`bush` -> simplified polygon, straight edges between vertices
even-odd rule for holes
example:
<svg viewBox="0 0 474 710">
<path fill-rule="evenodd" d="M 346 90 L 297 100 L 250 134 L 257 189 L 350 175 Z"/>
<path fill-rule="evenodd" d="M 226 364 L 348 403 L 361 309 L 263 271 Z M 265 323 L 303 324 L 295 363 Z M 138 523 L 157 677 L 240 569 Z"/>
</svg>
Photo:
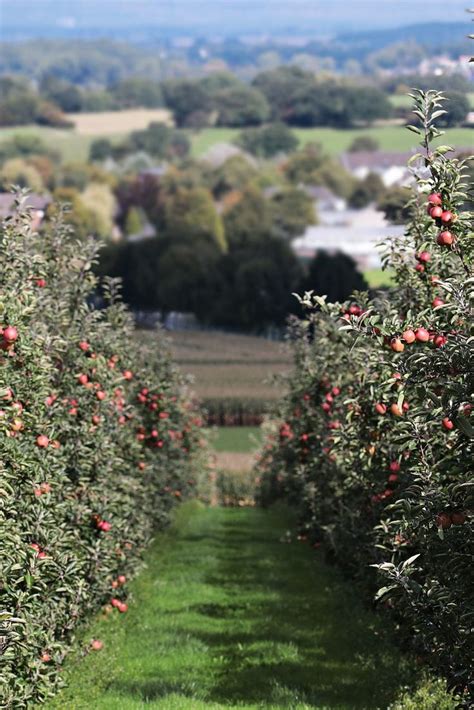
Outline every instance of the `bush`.
<svg viewBox="0 0 474 710">
<path fill-rule="evenodd" d="M 104 285 L 103 307 L 99 310 L 87 305 L 97 299 L 97 283 L 91 269 L 97 254 L 93 241 L 77 242 L 61 217 L 40 235 L 31 232 L 29 217 L 19 213 L 4 226 L 0 259 L 2 277 L 0 382 L 2 443 L 0 477 L 0 522 L 2 581 L 0 593 L 0 633 L 3 651 L 0 696 L 1 707 L 25 707 L 45 700 L 60 685 L 59 672 L 78 625 L 104 605 L 108 613 L 126 612 L 127 579 L 138 567 L 140 554 L 157 528 L 167 523 L 171 509 L 195 489 L 194 452 L 199 450 L 199 420 L 186 399 L 182 384 L 164 351 L 143 352 L 137 346 L 130 316 L 116 298 L 116 286 L 112 281 Z"/>
<path fill-rule="evenodd" d="M 329 557 L 337 561 L 395 619 L 401 640 L 410 641 L 420 662 L 427 662 L 447 677 L 449 686 L 460 691 L 466 708 L 473 691 L 471 623 L 472 619 L 473 552 L 472 415 L 472 324 L 473 266 L 472 213 L 458 211 L 465 198 L 466 163 L 446 157 L 447 147 L 431 148 L 431 141 L 440 135 L 433 122 L 443 101 L 437 92 L 417 92 L 416 106 L 426 127 L 420 134 L 422 152 L 412 165 L 416 182 L 405 236 L 388 243 L 384 266 L 392 268 L 397 285 L 388 293 L 371 298 L 362 292 L 343 305 L 328 306 L 325 299 L 307 294 L 303 301 L 310 309 L 307 319 L 295 324 L 295 369 L 289 381 L 289 391 L 276 410 L 272 433 L 261 454 L 262 481 L 261 498 L 264 503 L 282 495 L 299 507 L 302 528 L 314 543 L 323 543 Z"/>
</svg>

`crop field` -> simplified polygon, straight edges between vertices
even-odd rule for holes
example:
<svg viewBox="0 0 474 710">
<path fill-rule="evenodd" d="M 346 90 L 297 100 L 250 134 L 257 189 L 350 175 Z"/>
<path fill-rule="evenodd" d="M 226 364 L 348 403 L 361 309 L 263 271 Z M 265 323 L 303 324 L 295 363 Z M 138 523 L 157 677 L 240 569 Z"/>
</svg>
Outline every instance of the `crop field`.
<svg viewBox="0 0 474 710">
<path fill-rule="evenodd" d="M 266 400 L 277 399 L 279 392 L 270 381 L 272 375 L 285 372 L 290 368 L 290 359 L 283 343 L 271 341 L 256 337 L 208 332 L 192 332 L 186 331 L 172 333 L 171 340 L 174 358 L 184 372 L 192 374 L 195 381 L 194 387 L 198 397 L 205 400 L 216 398 L 224 399 L 231 398 Z"/>
<path fill-rule="evenodd" d="M 80 135 L 92 136 L 115 135 L 123 135 L 135 130 L 146 129 L 151 122 L 157 122 L 173 125 L 173 120 L 171 112 L 166 109 L 131 109 L 118 111 L 98 112 L 67 114 L 67 119 L 74 123 L 76 132 Z"/>
</svg>

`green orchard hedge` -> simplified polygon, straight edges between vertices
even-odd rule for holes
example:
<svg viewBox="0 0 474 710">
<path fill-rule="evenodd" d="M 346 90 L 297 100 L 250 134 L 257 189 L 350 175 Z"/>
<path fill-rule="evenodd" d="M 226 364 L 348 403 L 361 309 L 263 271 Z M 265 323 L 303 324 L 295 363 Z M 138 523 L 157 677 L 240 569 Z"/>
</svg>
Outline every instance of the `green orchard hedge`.
<svg viewBox="0 0 474 710">
<path fill-rule="evenodd" d="M 78 625 L 103 606 L 117 615 L 127 611 L 127 579 L 138 567 L 141 553 L 156 530 L 167 522 L 172 508 L 196 489 L 196 467 L 201 446 L 199 418 L 188 403 L 180 378 L 163 350 L 145 351 L 137 345 L 131 319 L 116 295 L 116 284 L 105 284 L 104 308 L 92 308 L 98 285 L 91 269 L 97 253 L 93 242 L 77 242 L 61 216 L 39 234 L 32 233 L 30 217 L 20 212 L 4 225 L 1 238 L 0 351 L 0 418 L 1 440 L 0 473 L 0 650 L 1 658 L 0 707 L 22 708 L 50 697 L 60 684 L 60 670 Z"/>
<path fill-rule="evenodd" d="M 308 294 L 301 300 L 308 306 L 308 317 L 293 326 L 295 365 L 287 392 L 267 425 L 269 434 L 260 456 L 261 499 L 264 504 L 283 496 L 299 508 L 303 536 L 343 567 L 393 617 L 402 641 L 414 648 L 419 662 L 431 663 L 465 699 L 465 707 L 471 707 L 473 688 L 474 567 L 473 562 L 473 363 L 473 265 L 474 247 L 472 214 L 464 209 L 467 202 L 466 163 L 450 158 L 446 145 L 433 149 L 430 141 L 439 135 L 433 123 L 440 114 L 442 97 L 434 92 L 414 94 L 421 127 L 411 128 L 420 135 L 422 150 L 410 163 L 414 179 L 410 208 L 412 216 L 404 237 L 386 244 L 385 263 L 397 275 L 395 287 L 370 299 L 367 293 L 356 294 L 350 303 L 327 305 L 325 299 Z"/>
</svg>

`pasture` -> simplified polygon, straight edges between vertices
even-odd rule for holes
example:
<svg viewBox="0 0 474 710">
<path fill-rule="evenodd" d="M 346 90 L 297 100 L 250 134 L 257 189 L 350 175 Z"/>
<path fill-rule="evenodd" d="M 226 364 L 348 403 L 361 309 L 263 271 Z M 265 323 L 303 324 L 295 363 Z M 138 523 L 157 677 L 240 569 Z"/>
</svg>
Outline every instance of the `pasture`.
<svg viewBox="0 0 474 710">
<path fill-rule="evenodd" d="M 122 136 L 132 131 L 145 129 L 153 122 L 165 123 L 167 125 L 173 125 L 173 120 L 172 113 L 166 109 L 152 109 L 141 108 L 116 111 L 67 114 L 67 119 L 73 123 L 75 127 L 75 132 L 82 136 L 109 136 L 118 135 Z"/>
<path fill-rule="evenodd" d="M 26 134 L 35 136 L 49 146 L 59 151 L 64 162 L 82 162 L 87 161 L 91 142 L 98 137 L 110 138 L 113 142 L 124 139 L 129 131 L 147 126 L 143 124 L 146 115 L 150 120 L 158 120 L 150 116 L 164 114 L 162 109 L 145 114 L 144 111 L 124 111 L 93 114 L 77 114 L 81 132 L 77 129 L 56 129 L 34 125 L 0 128 L 0 143 L 14 135 Z M 336 156 L 347 150 L 357 136 L 370 136 L 377 140 L 381 150 L 396 152 L 408 151 L 417 147 L 416 136 L 398 126 L 389 125 L 344 130 L 332 128 L 315 128 L 293 129 L 301 147 L 309 143 L 321 143 L 326 153 Z M 192 158 L 200 158 L 213 146 L 221 142 L 232 143 L 241 131 L 235 128 L 209 128 L 201 131 L 189 131 Z M 447 131 L 439 141 L 456 147 L 469 149 L 472 144 L 473 131 L 469 128 L 454 128 Z M 121 114 L 136 114 L 134 122 Z M 86 121 L 80 117 L 92 117 Z"/>
</svg>

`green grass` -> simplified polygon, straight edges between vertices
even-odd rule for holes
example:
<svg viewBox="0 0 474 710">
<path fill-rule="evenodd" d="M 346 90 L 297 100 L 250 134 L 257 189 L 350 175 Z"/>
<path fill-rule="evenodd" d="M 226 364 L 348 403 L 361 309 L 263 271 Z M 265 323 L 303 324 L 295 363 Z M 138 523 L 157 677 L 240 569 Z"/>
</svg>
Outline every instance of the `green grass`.
<svg viewBox="0 0 474 710">
<path fill-rule="evenodd" d="M 245 453 L 252 453 L 258 448 L 262 440 L 262 435 L 260 427 L 243 427 L 219 427 L 211 436 L 211 443 L 214 450 L 220 452 Z"/>
<path fill-rule="evenodd" d="M 394 283 L 393 278 L 393 273 L 389 270 L 383 270 L 380 268 L 375 269 L 371 269 L 367 270 L 363 273 L 364 278 L 366 279 L 367 283 L 370 288 L 378 288 L 384 286 L 390 286 Z"/>
<path fill-rule="evenodd" d="M 277 710 L 347 710 L 387 708 L 407 678 L 409 664 L 391 644 L 380 620 L 358 602 L 352 585 L 321 560 L 322 552 L 315 552 L 286 532 L 295 522 L 285 510 L 205 508 L 193 503 L 182 506 L 175 528 L 157 538 L 148 553 L 146 570 L 131 584 L 130 611 L 125 615 L 114 613 L 93 623 L 84 637 L 84 644 L 97 637 L 104 641 L 104 649 L 69 661 L 66 665 L 69 688 L 45 706 L 49 709 L 137 710 L 147 708 L 169 710 L 214 710 L 227 708 Z"/>
<path fill-rule="evenodd" d="M 346 150 L 357 135 L 370 135 L 378 141 L 382 150 L 396 151 L 406 151 L 416 146 L 416 137 L 401 126 L 385 126 L 366 129 L 341 130 L 332 128 L 294 129 L 301 147 L 310 142 L 321 143 L 328 154 L 335 156 Z M 87 161 L 90 144 L 97 136 L 80 135 L 73 131 L 37 126 L 19 126 L 0 129 L 0 143 L 13 135 L 24 134 L 37 136 L 52 148 L 59 150 L 65 162 L 78 161 Z M 232 142 L 239 133 L 239 129 L 223 128 L 211 128 L 190 134 L 193 157 L 199 158 L 216 143 Z M 469 147 L 472 143 L 472 128 L 456 128 L 449 130 L 441 140 L 456 147 Z M 103 134 L 115 143 L 124 137 L 116 134 L 112 136 Z"/>
<path fill-rule="evenodd" d="M 321 143 L 328 154 L 335 156 L 347 150 L 356 136 L 369 136 L 378 141 L 381 150 L 397 152 L 409 151 L 417 146 L 416 137 L 402 126 L 382 126 L 365 129 L 353 129 L 343 130 L 332 128 L 321 128 L 293 129 L 299 141 L 300 147 L 312 142 Z M 192 135 L 192 157 L 201 157 L 213 144 L 221 142 L 232 142 L 239 131 L 235 129 L 217 129 L 211 128 Z M 472 129 L 466 128 L 455 128 L 447 131 L 440 141 L 457 147 L 468 148 L 472 143 Z"/>
</svg>

